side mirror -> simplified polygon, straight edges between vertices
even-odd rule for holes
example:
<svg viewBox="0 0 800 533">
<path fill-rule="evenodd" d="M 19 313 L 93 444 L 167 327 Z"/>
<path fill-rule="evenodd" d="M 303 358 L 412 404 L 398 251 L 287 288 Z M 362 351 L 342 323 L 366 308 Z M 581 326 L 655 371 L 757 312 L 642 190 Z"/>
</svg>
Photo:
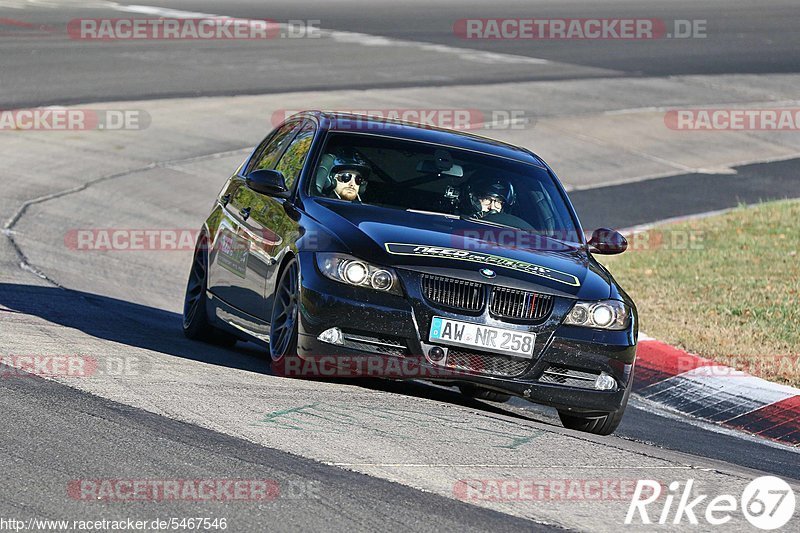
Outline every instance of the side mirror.
<svg viewBox="0 0 800 533">
<path fill-rule="evenodd" d="M 627 249 L 628 243 L 625 237 L 617 231 L 606 228 L 598 228 L 593 233 L 591 238 L 588 242 L 589 246 L 592 247 L 592 251 L 596 253 L 608 255 L 618 254 L 623 252 Z"/>
<path fill-rule="evenodd" d="M 252 171 L 246 178 L 245 182 L 247 187 L 259 193 L 272 196 L 284 196 L 288 191 L 283 174 L 276 170 L 263 169 Z"/>
</svg>

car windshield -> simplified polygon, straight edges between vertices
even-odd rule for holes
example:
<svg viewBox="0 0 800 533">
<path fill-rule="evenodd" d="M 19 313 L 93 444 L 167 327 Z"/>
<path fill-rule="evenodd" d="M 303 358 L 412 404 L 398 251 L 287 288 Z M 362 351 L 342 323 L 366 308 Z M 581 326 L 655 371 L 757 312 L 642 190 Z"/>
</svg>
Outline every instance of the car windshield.
<svg viewBox="0 0 800 533">
<path fill-rule="evenodd" d="M 427 143 L 378 136 L 347 133 L 335 133 L 329 136 L 311 181 L 310 194 L 317 196 L 390 208 L 456 216 L 476 223 L 534 232 L 563 240 L 576 241 L 576 230 L 569 210 L 549 173 L 540 167 L 485 154 Z"/>
</svg>

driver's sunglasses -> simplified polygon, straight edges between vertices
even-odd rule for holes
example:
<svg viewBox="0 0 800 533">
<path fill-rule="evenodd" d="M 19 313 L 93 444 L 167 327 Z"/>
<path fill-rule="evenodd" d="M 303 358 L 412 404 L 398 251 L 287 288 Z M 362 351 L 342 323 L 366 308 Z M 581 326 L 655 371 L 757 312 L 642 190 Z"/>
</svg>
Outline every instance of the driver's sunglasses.
<svg viewBox="0 0 800 533">
<path fill-rule="evenodd" d="M 335 177 L 339 182 L 344 183 L 350 183 L 351 179 L 355 179 L 355 184 L 360 185 L 367 182 L 367 178 L 366 178 L 355 172 L 340 172 L 335 175 Z"/>
</svg>

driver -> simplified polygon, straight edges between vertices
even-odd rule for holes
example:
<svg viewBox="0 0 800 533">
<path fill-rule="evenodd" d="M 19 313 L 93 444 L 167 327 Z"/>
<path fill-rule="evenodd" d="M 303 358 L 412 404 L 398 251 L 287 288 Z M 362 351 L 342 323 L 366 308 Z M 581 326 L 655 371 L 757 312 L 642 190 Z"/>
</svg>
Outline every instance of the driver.
<svg viewBox="0 0 800 533">
<path fill-rule="evenodd" d="M 335 182 L 334 194 L 339 198 L 350 201 L 361 200 L 359 193 L 360 186 L 368 182 L 359 169 L 348 169 L 340 169 L 332 175 Z"/>
<path fill-rule="evenodd" d="M 370 167 L 356 151 L 346 152 L 341 151 L 335 154 L 327 154 L 322 157 L 316 175 L 316 189 L 318 194 L 350 201 L 361 201 L 361 195 L 366 189 L 370 172 Z"/>
</svg>

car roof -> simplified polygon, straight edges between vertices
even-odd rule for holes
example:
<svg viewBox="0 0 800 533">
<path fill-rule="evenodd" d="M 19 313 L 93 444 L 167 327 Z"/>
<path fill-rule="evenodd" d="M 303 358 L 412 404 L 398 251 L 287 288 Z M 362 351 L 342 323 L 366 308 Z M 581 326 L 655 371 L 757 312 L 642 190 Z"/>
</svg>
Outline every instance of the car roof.
<svg viewBox="0 0 800 533">
<path fill-rule="evenodd" d="M 314 117 L 319 123 L 321 129 L 334 132 L 344 132 L 377 135 L 407 140 L 421 141 L 494 155 L 546 168 L 545 164 L 541 158 L 527 149 L 475 134 L 406 121 L 361 114 L 314 110 L 301 112 L 289 118 Z"/>
</svg>

